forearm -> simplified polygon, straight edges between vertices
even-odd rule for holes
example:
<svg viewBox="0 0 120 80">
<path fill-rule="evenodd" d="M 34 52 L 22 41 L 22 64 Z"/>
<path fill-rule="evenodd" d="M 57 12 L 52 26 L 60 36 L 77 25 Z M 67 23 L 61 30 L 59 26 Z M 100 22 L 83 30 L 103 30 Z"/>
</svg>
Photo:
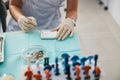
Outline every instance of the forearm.
<svg viewBox="0 0 120 80">
<path fill-rule="evenodd" d="M 9 9 L 10 7 L 10 12 L 13 18 L 14 18 L 17 22 L 19 18 L 23 16 L 21 9 L 21 3 L 22 5 L 21 0 L 10 0 L 10 4 L 8 5 L 10 5 Z"/>
<path fill-rule="evenodd" d="M 67 0 L 67 7 L 66 18 L 71 18 L 75 20 L 77 20 L 77 16 L 78 8 L 78 0 Z"/>
</svg>

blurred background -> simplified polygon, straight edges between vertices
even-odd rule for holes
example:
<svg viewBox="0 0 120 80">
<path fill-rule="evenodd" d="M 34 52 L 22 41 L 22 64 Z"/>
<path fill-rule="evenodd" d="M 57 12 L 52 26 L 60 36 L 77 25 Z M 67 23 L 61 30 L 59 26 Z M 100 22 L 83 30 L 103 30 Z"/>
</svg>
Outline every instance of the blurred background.
<svg viewBox="0 0 120 80">
<path fill-rule="evenodd" d="M 120 70 L 119 72 L 120 66 L 120 61 L 119 63 L 120 57 L 119 59 L 120 55 L 120 0 L 79 0 L 78 17 L 76 30 L 79 35 L 80 43 L 80 45 L 83 55 L 97 54 L 95 53 L 99 54 L 99 64 L 104 72 L 104 78 L 101 80 L 120 80 Z M 64 20 L 65 13 L 64 9 L 67 7 L 65 6 L 61 8 L 61 12 L 63 16 L 62 15 L 62 20 Z M 7 19 L 7 25 L 8 23 L 8 22 L 11 17 L 8 9 L 7 14 L 8 12 Z M 0 33 L 2 33 L 2 29 L 0 29 Z M 5 3 L 8 0 L 4 0 Z M 0 25 L 1 27 L 1 23 Z"/>
</svg>

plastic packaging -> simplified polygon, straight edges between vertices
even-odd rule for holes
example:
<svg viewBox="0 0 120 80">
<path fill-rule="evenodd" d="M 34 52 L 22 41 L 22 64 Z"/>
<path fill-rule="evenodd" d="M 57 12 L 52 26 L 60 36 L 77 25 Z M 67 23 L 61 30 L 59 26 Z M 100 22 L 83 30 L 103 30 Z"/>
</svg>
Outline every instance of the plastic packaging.
<svg viewBox="0 0 120 80">
<path fill-rule="evenodd" d="M 31 57 L 30 61 L 33 62 L 35 62 L 39 60 L 39 61 L 43 61 L 44 57 L 46 56 L 46 52 L 47 52 L 45 48 L 43 46 L 39 45 L 34 45 L 32 46 L 31 46 L 27 48 L 22 51 L 22 57 L 26 62 L 28 60 L 28 56 L 32 56 Z"/>
</svg>

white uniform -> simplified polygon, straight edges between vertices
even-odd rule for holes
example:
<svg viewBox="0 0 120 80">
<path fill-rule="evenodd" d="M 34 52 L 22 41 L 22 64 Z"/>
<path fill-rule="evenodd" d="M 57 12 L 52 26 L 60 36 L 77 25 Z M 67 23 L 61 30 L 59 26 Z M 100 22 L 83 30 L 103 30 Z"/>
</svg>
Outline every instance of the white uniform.
<svg viewBox="0 0 120 80">
<path fill-rule="evenodd" d="M 37 19 L 38 29 L 51 29 L 56 27 L 60 24 L 61 20 L 60 7 L 64 5 L 63 4 L 64 0 L 23 0 L 22 9 L 23 14 L 27 17 L 30 17 L 31 16 L 36 18 Z M 12 31 L 21 30 L 20 27 L 19 27 L 17 22 L 13 19 L 12 18 L 9 22 L 7 29 L 7 31 Z"/>
</svg>

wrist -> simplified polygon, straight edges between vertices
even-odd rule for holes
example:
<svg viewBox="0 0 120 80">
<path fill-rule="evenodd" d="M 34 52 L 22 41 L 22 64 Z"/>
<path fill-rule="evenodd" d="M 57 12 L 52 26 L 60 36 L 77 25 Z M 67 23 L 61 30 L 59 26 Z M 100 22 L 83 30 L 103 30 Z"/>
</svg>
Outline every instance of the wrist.
<svg viewBox="0 0 120 80">
<path fill-rule="evenodd" d="M 22 19 L 26 18 L 24 17 L 26 16 L 20 16 L 17 21 L 18 22 Z"/>
<path fill-rule="evenodd" d="M 66 17 L 65 22 L 75 27 L 76 25 L 76 20 L 73 18 L 67 18 Z"/>
</svg>

